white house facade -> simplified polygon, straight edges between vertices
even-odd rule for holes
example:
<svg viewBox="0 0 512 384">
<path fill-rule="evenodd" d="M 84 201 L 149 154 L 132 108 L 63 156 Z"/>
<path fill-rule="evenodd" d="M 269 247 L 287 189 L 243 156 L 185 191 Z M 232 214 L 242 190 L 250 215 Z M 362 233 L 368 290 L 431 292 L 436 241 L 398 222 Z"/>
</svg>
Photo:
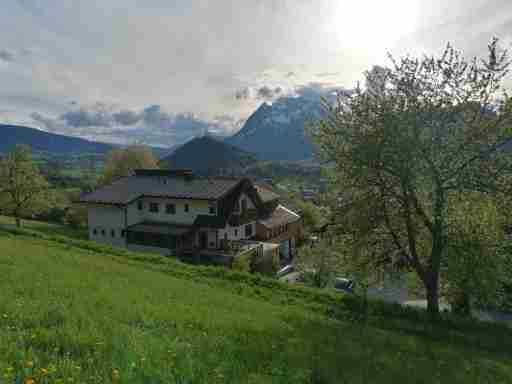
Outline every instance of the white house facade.
<svg viewBox="0 0 512 384">
<path fill-rule="evenodd" d="M 80 201 L 88 206 L 89 237 L 96 242 L 129 249 L 135 251 L 156 252 L 168 255 L 175 255 L 181 252 L 199 252 L 221 250 L 227 248 L 230 243 L 255 239 L 259 221 L 267 222 L 277 210 L 279 196 L 268 189 L 264 190 L 257 187 L 248 179 L 231 178 L 210 178 L 196 177 L 188 170 L 137 170 L 133 176 L 123 178 L 82 197 Z M 295 214 L 289 216 L 290 222 L 299 222 L 301 217 Z"/>
</svg>

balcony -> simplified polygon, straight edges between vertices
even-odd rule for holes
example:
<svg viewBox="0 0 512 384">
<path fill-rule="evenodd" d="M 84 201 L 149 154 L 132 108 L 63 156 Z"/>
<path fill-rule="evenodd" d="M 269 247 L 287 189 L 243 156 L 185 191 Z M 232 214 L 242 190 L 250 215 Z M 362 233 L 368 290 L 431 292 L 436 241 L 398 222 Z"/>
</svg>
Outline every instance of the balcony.
<svg viewBox="0 0 512 384">
<path fill-rule="evenodd" d="M 251 241 L 241 241 L 221 240 L 221 246 L 215 249 L 186 248 L 179 250 L 178 257 L 184 261 L 191 262 L 195 264 L 229 265 L 231 265 L 236 258 L 242 257 L 251 252 L 255 252 L 257 258 L 262 257 L 264 248 L 262 243 Z"/>
</svg>

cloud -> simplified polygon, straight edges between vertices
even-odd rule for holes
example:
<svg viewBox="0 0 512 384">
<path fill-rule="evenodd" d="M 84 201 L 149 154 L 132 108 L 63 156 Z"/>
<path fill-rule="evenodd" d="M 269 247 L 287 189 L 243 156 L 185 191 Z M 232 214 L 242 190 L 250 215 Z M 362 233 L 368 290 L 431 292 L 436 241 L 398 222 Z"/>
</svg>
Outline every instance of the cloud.
<svg viewBox="0 0 512 384">
<path fill-rule="evenodd" d="M 363 72 L 375 65 L 388 64 L 385 54 L 389 51 L 397 55 L 411 53 L 416 55 L 436 53 L 449 41 L 469 54 L 485 54 L 486 43 L 493 34 L 503 38 L 504 47 L 512 41 L 512 2 L 508 0 L 398 0 L 391 2 L 332 0 L 240 0 L 235 3 L 231 0 L 204 1 L 200 0 L 154 0 L 142 3 L 137 0 L 75 0 L 72 6 L 63 6 L 60 0 L 3 0 L 0 15 L 0 35 L 5 45 L 0 47 L 0 105 L 17 113 L 19 121 L 24 121 L 36 110 L 52 129 L 79 135 L 96 135 L 100 139 L 125 141 L 142 131 L 150 139 L 167 143 L 171 140 L 180 140 L 192 131 L 207 128 L 228 131 L 245 119 L 264 101 L 270 102 L 294 93 L 297 88 L 314 80 L 350 88 L 363 79 Z M 233 123 L 216 121 L 221 113 L 233 116 Z M 418 7 L 417 18 L 407 13 L 410 7 Z M 314 93 L 308 85 L 301 92 L 312 97 Z M 99 100 L 110 107 L 103 109 L 93 106 Z"/>
<path fill-rule="evenodd" d="M 236 100 L 248 100 L 252 99 L 261 100 L 265 100 L 270 101 L 280 96 L 284 93 L 284 89 L 281 86 L 271 87 L 267 85 L 265 85 L 258 87 L 245 87 L 236 91 L 235 96 Z"/>
<path fill-rule="evenodd" d="M 15 59 L 15 55 L 11 52 L 5 49 L 0 49 L 0 60 L 7 62 L 13 62 Z"/>
<path fill-rule="evenodd" d="M 267 86 L 263 86 L 257 90 L 257 94 L 259 98 L 266 99 L 271 99 L 278 96 L 282 93 L 282 88 L 278 86 L 279 87 L 272 88 Z"/>
<path fill-rule="evenodd" d="M 164 110 L 161 106 L 156 104 L 146 107 L 141 110 L 117 109 L 102 103 L 98 103 L 91 106 L 82 106 L 65 112 L 53 118 L 43 114 L 35 112 L 31 114 L 31 118 L 44 129 L 51 132 L 81 137 L 88 139 L 126 144 L 141 142 L 156 146 L 171 146 L 177 143 L 181 143 L 195 136 L 210 132 L 220 135 L 231 134 L 234 128 L 239 128 L 239 121 L 227 115 L 222 115 L 210 120 L 203 119 L 191 113 L 171 113 Z"/>
<path fill-rule="evenodd" d="M 315 74 L 316 77 L 324 78 L 329 77 L 336 77 L 340 75 L 340 73 L 338 72 L 323 72 Z"/>
<path fill-rule="evenodd" d="M 63 114 L 59 118 L 65 122 L 65 123 L 71 127 L 82 127 L 101 126 L 108 127 L 112 125 L 114 121 L 112 114 L 102 105 L 96 105 L 91 109 L 87 109 L 83 107 L 78 110 L 70 111 Z"/>
<path fill-rule="evenodd" d="M 121 125 L 127 126 L 128 125 L 133 125 L 137 123 L 142 119 L 141 114 L 130 110 L 121 110 L 121 111 L 113 113 L 112 117 L 114 121 Z"/>
<path fill-rule="evenodd" d="M 251 88 L 249 87 L 245 87 L 241 89 L 236 91 L 235 96 L 236 99 L 239 100 L 245 100 L 251 98 Z"/>
</svg>

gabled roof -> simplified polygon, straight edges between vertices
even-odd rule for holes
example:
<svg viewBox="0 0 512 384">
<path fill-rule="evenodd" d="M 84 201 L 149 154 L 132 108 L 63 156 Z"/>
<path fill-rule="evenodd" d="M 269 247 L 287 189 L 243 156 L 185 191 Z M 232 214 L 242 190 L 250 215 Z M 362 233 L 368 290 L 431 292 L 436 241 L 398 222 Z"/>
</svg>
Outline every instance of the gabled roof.
<svg viewBox="0 0 512 384">
<path fill-rule="evenodd" d="M 79 202 L 86 203 L 119 204 L 124 205 L 129 203 L 142 196 L 149 197 L 156 197 L 184 199 L 216 200 L 221 198 L 241 183 L 243 179 L 229 178 L 220 178 L 182 177 L 174 176 L 161 177 L 153 176 L 140 175 L 122 178 L 107 186 L 102 187 L 91 193 L 82 196 Z"/>
<path fill-rule="evenodd" d="M 273 228 L 277 226 L 289 224 L 297 221 L 301 219 L 301 218 L 298 214 L 294 212 L 282 205 L 278 205 L 278 206 L 270 215 L 263 219 L 258 222 L 267 228 Z"/>
<path fill-rule="evenodd" d="M 255 182 L 254 185 L 262 201 L 265 203 L 279 199 L 280 196 L 272 190 L 272 187 L 265 183 L 259 182 Z"/>
</svg>

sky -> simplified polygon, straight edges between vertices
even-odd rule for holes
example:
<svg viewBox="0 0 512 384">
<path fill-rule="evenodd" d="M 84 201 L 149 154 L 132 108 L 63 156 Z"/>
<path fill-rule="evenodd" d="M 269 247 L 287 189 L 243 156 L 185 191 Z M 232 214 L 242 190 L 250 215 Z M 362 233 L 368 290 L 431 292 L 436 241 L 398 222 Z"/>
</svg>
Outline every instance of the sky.
<svg viewBox="0 0 512 384">
<path fill-rule="evenodd" d="M 233 134 L 261 103 L 295 94 L 297 89 L 326 87 L 352 88 L 373 65 L 385 65 L 388 51 L 396 56 L 404 55 L 439 54 L 448 41 L 469 57 L 485 54 L 486 44 L 494 36 L 500 37 L 503 47 L 512 48 L 512 0 L 506 0 L 214 0 L 3 0 L 0 22 L 0 123 L 25 124 L 49 131 L 97 140 L 127 144 L 137 142 L 171 147 L 207 130 L 221 134 Z"/>
</svg>

